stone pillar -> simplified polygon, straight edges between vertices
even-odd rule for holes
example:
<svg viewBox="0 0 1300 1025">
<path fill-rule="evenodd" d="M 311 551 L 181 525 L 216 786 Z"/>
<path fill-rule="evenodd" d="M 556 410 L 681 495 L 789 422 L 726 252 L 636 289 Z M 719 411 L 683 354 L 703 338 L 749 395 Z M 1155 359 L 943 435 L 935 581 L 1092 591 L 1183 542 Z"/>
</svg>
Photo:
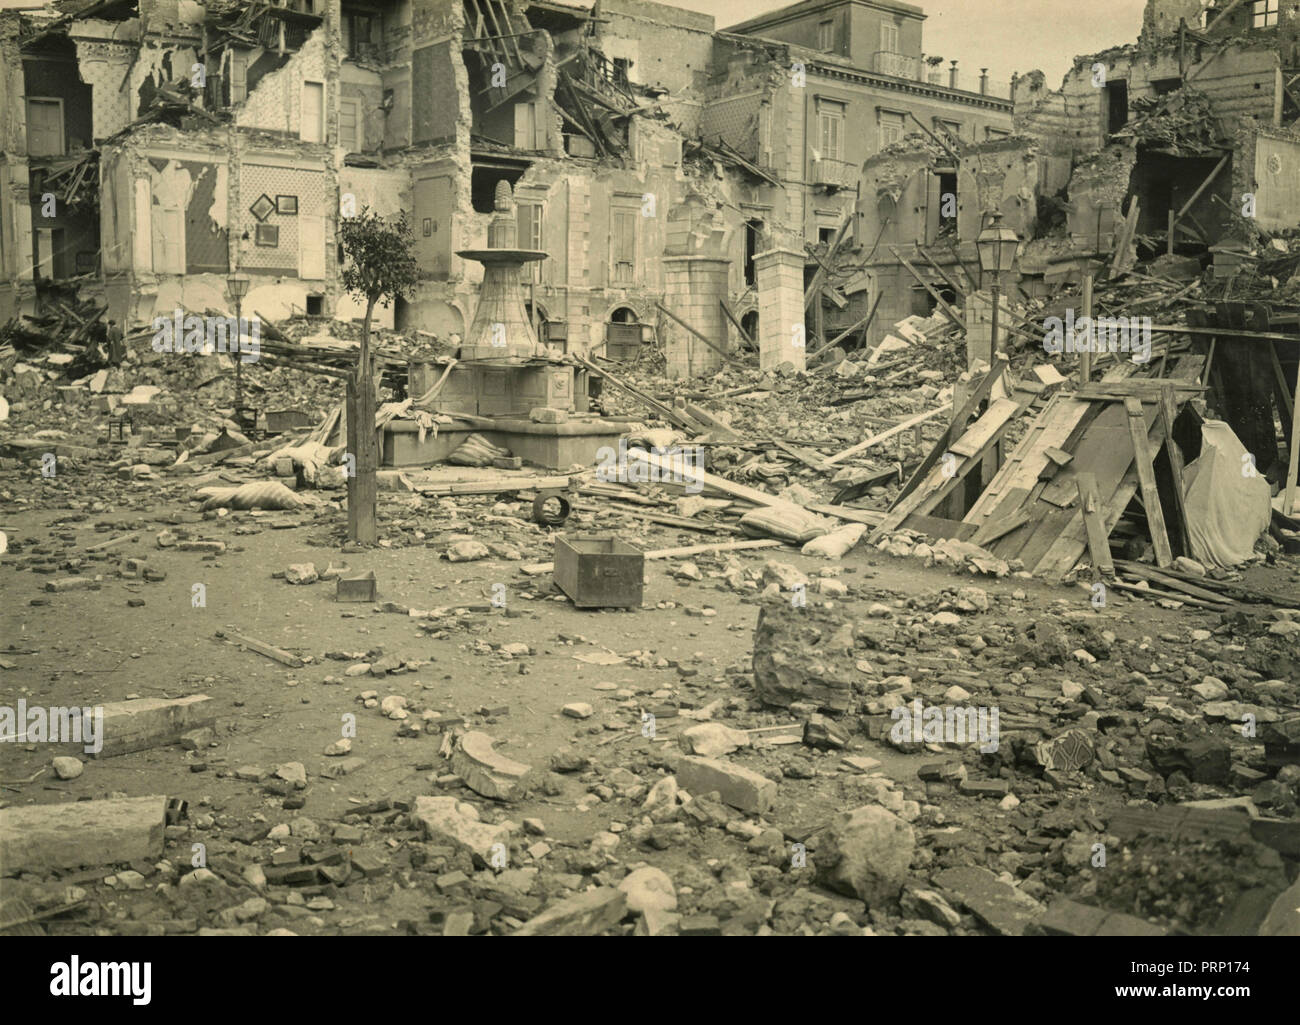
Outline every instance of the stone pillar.
<svg viewBox="0 0 1300 1025">
<path fill-rule="evenodd" d="M 757 279 L 759 310 L 759 331 L 760 369 L 765 370 L 789 361 L 798 371 L 806 368 L 806 345 L 795 345 L 796 341 L 804 341 L 804 333 L 795 331 L 805 325 L 804 302 L 804 254 L 788 248 L 775 248 L 754 256 Z"/>
<path fill-rule="evenodd" d="M 991 366 L 993 362 L 993 355 L 997 348 L 992 331 L 992 305 L 991 290 L 967 293 L 965 304 L 967 363 L 968 370 L 981 362 Z M 1010 339 L 1006 327 L 1011 323 L 1009 302 L 1005 290 L 1000 296 L 998 333 L 1005 344 Z"/>
<path fill-rule="evenodd" d="M 730 261 L 722 257 L 701 255 L 665 256 L 665 306 L 693 328 L 722 348 L 727 347 L 728 325 L 720 304 L 727 296 Z M 714 373 L 723 366 L 721 355 L 667 316 L 662 316 L 663 342 L 667 364 L 666 373 L 671 380 Z"/>
</svg>

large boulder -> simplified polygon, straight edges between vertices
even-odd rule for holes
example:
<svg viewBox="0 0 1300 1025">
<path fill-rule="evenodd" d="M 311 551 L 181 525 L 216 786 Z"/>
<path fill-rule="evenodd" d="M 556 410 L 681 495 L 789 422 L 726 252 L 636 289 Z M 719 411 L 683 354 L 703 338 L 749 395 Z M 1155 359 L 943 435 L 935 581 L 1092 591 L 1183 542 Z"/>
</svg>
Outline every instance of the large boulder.
<svg viewBox="0 0 1300 1025">
<path fill-rule="evenodd" d="M 817 848 L 815 862 L 818 882 L 838 892 L 861 899 L 869 906 L 890 902 L 897 898 L 906 879 L 915 844 L 912 827 L 884 808 L 869 804 L 838 815 L 832 821 Z"/>
</svg>

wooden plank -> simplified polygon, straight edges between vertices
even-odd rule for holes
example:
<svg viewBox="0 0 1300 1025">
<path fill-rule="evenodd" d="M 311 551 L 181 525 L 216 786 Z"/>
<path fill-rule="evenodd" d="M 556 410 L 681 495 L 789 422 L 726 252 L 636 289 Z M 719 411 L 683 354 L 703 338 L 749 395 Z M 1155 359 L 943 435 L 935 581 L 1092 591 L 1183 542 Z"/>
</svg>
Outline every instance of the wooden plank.
<svg viewBox="0 0 1300 1025">
<path fill-rule="evenodd" d="M 1292 416 L 1289 446 L 1289 463 L 1282 511 L 1284 515 L 1293 516 L 1297 515 L 1296 498 L 1298 484 L 1297 477 L 1300 470 L 1300 414 Z M 1296 403 L 1300 405 L 1300 362 L 1298 362 L 1294 394 Z"/>
<path fill-rule="evenodd" d="M 571 479 L 566 476 L 522 476 L 518 477 L 502 476 L 490 480 L 424 484 L 414 483 L 414 490 L 421 494 L 433 496 L 492 494 L 519 490 L 548 489 L 568 489 Z"/>
<path fill-rule="evenodd" d="M 734 315 L 729 305 L 725 300 L 719 299 L 719 304 L 728 320 L 737 331 L 742 339 L 747 342 L 750 348 L 757 348 L 757 344 L 755 340 L 750 337 L 739 321 Z"/>
<path fill-rule="evenodd" d="M 1108 578 L 1114 575 L 1114 566 L 1111 559 L 1108 539 L 1109 533 L 1106 529 L 1102 519 L 1096 479 L 1092 473 L 1077 473 L 1075 479 L 1078 491 L 1081 512 L 1086 527 L 1089 552 L 1094 568 Z"/>
<path fill-rule="evenodd" d="M 824 460 L 823 466 L 830 466 L 858 453 L 873 447 L 883 441 L 932 418 L 952 408 L 952 403 L 950 402 L 931 410 L 917 415 L 885 431 L 875 435 L 858 444 L 831 456 Z"/>
<path fill-rule="evenodd" d="M 720 355 L 728 362 L 740 366 L 744 366 L 743 362 L 732 356 L 722 347 L 689 324 L 662 303 L 656 303 L 657 308 L 680 326 Z"/>
<path fill-rule="evenodd" d="M 304 663 L 300 659 L 288 652 L 250 637 L 231 631 L 218 631 L 215 636 L 229 640 L 292 668 L 301 668 Z"/>
<path fill-rule="evenodd" d="M 1201 599 L 1229 604 L 1229 598 L 1210 589 L 1191 584 L 1172 575 L 1155 570 L 1143 563 L 1126 560 L 1118 560 L 1115 565 L 1118 570 L 1125 575 L 1134 576 L 1177 590 Z"/>
<path fill-rule="evenodd" d="M 988 371 L 968 397 L 962 408 L 954 418 L 938 441 L 918 467 L 895 499 L 894 505 L 909 495 L 948 449 L 954 436 L 959 430 L 964 432 L 970 418 L 976 414 L 980 404 L 988 398 L 995 384 L 1005 374 L 1008 364 L 1006 357 L 999 354 L 993 367 Z"/>
<path fill-rule="evenodd" d="M 1148 430 L 1145 422 L 1141 401 L 1134 396 L 1125 400 L 1125 410 L 1128 416 L 1139 480 L 1148 524 L 1158 566 L 1170 566 L 1173 560 L 1154 474 L 1153 453 L 1148 443 Z"/>
<path fill-rule="evenodd" d="M 1184 476 L 1185 467 L 1182 452 L 1174 438 L 1174 424 L 1178 415 L 1178 404 L 1172 388 L 1164 388 L 1161 393 L 1160 404 L 1161 415 L 1160 419 L 1170 473 L 1174 503 L 1173 514 L 1182 554 L 1190 556 L 1191 546 L 1185 506 L 1186 486 Z"/>
<path fill-rule="evenodd" d="M 897 247 L 891 245 L 890 248 L 896 258 L 922 286 L 958 327 L 965 331 L 966 325 L 963 319 L 931 284 L 920 275 L 918 270 L 903 256 Z"/>
<path fill-rule="evenodd" d="M 26 871 L 46 876 L 52 870 L 147 861 L 151 864 L 162 857 L 167 798 L 163 795 L 130 798 L 67 802 L 0 809 L 0 876 L 12 876 Z"/>
<path fill-rule="evenodd" d="M 971 537 L 972 544 L 983 547 L 1020 528 L 1030 522 L 1032 514 L 1028 508 L 1022 507 L 1008 517 L 992 517 Z"/>
<path fill-rule="evenodd" d="M 766 549 L 785 546 L 785 542 L 774 539 L 757 539 L 747 541 L 725 542 L 714 544 L 705 544 L 644 552 L 644 558 L 648 560 L 691 556 L 701 554 L 746 550 Z M 521 565 L 521 572 L 531 576 L 553 571 L 554 563 L 534 563 Z"/>
<path fill-rule="evenodd" d="M 1118 580 L 1109 581 L 1107 586 L 1123 591 L 1138 594 L 1146 597 L 1171 600 L 1216 611 L 1227 611 L 1232 607 L 1230 602 L 1211 602 L 1207 600 L 1198 599 L 1181 593 L 1172 593 L 1151 588 L 1144 588 Z"/>
<path fill-rule="evenodd" d="M 1003 426 L 1020 408 L 1018 403 L 1008 398 L 1003 398 L 992 403 L 980 419 L 948 449 L 954 454 L 967 458 L 986 447 L 989 438 Z"/>
<path fill-rule="evenodd" d="M 913 530 L 933 538 L 942 539 L 971 540 L 977 531 L 974 525 L 934 516 L 914 513 L 908 516 L 901 524 L 902 529 Z"/>
<path fill-rule="evenodd" d="M 663 419 L 682 429 L 693 432 L 698 431 L 698 425 L 672 408 L 661 403 L 622 381 L 612 374 L 581 356 L 576 354 L 571 354 L 573 359 L 581 366 L 623 391 L 627 392 L 660 415 Z"/>
<path fill-rule="evenodd" d="M 1009 400 L 1001 400 L 992 406 L 967 433 L 975 432 L 983 444 L 951 471 L 940 465 L 933 467 L 924 482 L 902 502 L 892 507 L 880 525 L 872 535 L 872 541 L 877 540 L 884 534 L 897 528 L 912 514 L 928 514 L 961 483 L 970 472 L 982 464 L 984 456 L 997 442 L 1010 424 L 1019 406 Z"/>
</svg>

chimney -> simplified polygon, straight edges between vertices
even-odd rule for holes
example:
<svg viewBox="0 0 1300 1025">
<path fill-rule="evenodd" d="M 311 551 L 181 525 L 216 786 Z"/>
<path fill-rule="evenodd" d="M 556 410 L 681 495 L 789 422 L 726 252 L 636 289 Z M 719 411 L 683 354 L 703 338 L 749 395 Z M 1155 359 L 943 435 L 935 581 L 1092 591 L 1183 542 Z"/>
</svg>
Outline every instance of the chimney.
<svg viewBox="0 0 1300 1025">
<path fill-rule="evenodd" d="M 927 67 L 926 60 L 926 55 L 923 51 L 919 57 L 917 63 L 918 73 L 917 80 L 921 82 L 925 82 L 927 77 L 926 72 Z"/>
<path fill-rule="evenodd" d="M 988 92 L 989 81 L 988 74 L 988 68 L 981 68 L 980 85 L 980 93 L 986 95 Z"/>
<path fill-rule="evenodd" d="M 952 60 L 949 76 L 950 80 L 949 87 L 953 89 L 958 89 L 958 60 Z"/>
</svg>

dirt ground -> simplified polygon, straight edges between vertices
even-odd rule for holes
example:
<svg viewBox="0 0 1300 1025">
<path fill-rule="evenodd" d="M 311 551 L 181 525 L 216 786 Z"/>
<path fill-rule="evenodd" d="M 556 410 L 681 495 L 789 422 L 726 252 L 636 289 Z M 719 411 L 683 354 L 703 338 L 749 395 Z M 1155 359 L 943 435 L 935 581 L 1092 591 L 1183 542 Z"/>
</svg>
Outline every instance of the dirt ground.
<svg viewBox="0 0 1300 1025">
<path fill-rule="evenodd" d="M 1091 607 L 1089 591 L 1016 578 L 971 578 L 860 546 L 837 564 L 782 549 L 696 557 L 702 580 L 677 577 L 682 560 L 649 561 L 641 610 L 580 611 L 550 588 L 550 575 L 524 576 L 522 562 L 549 560 L 554 535 L 525 521 L 530 503 L 488 496 L 437 500 L 383 493 L 380 548 L 345 552 L 338 506 L 279 513 L 199 514 L 182 487 L 79 476 L 9 491 L 2 519 L 10 550 L 0 562 L 4 704 L 93 705 L 139 697 L 211 696 L 216 733 L 199 751 L 176 745 L 88 760 L 77 779 L 56 779 L 45 744 L 0 744 L 0 797 L 10 806 L 154 793 L 187 802 L 189 817 L 169 827 L 164 862 L 112 868 L 18 879 L 29 907 L 81 904 L 46 923 L 47 932 L 445 932 L 449 914 L 468 932 L 510 932 L 538 910 L 651 864 L 674 881 L 679 918 L 662 925 L 631 914 L 604 931 L 934 934 L 1007 932 L 971 898 L 961 914 L 945 898 L 907 897 L 945 868 L 981 865 L 1044 904 L 1065 894 L 1096 904 L 1099 877 L 1072 851 L 1114 838 L 1101 827 L 1123 805 L 1171 797 L 1077 773 L 1060 786 L 969 748 L 882 743 L 865 716 L 844 720 L 847 746 L 820 751 L 796 741 L 745 749 L 729 759 L 778 782 L 775 803 L 761 817 L 695 797 L 699 818 L 647 817 L 641 806 L 650 787 L 670 773 L 691 714 L 720 698 L 711 718 L 739 730 L 798 723 L 800 716 L 758 702 L 751 672 L 759 583 L 737 591 L 722 574 L 738 564 L 756 578 L 769 560 L 845 583 L 848 594 L 827 600 L 810 587 L 807 600 L 857 623 L 885 611 L 922 639 L 882 659 L 881 676 L 907 671 L 930 702 L 961 681 L 971 701 L 1024 690 L 1021 667 L 1034 687 L 1058 691 L 1069 681 L 1111 692 L 1142 665 L 1187 685 L 1201 678 L 1172 673 L 1194 645 L 1193 631 L 1218 629 L 1218 615 L 1115 598 L 1106 610 Z M 840 812 L 875 802 L 903 811 L 917 833 L 903 902 L 865 902 L 816 878 L 818 833 Z M 427 709 L 491 735 L 499 752 L 538 771 L 523 798 L 487 801 L 449 776 L 435 728 L 408 735 Z M 506 868 L 427 841 L 406 815 L 414 797 L 442 793 L 473 803 L 488 822 L 541 820 L 514 831 Z M 326 844 L 339 824 L 355 825 L 380 868 L 311 887 L 266 886 L 254 866 L 270 864 L 276 851 Z M 1083 617 L 1113 636 L 1110 659 L 1050 663 L 1013 646 L 1016 632 Z M 659 527 L 635 532 L 589 499 L 562 530 L 619 534 L 649 549 L 706 542 L 709 536 Z M 282 571 L 300 563 L 375 571 L 378 603 L 337 603 L 332 580 L 291 586 Z M 1006 779 L 1010 802 L 917 777 L 937 757 L 966 762 L 972 778 Z M 1117 893 L 1109 908 L 1168 927 L 1214 926 L 1191 908 L 1165 915 L 1142 888 Z M 1288 882 L 1275 854 L 1248 888 L 1231 865 L 1215 874 L 1232 903 L 1245 889 L 1278 893 Z M 969 585 L 988 596 L 988 611 L 964 612 L 959 633 L 923 624 Z M 512 558 L 453 563 L 442 556 L 453 541 L 468 537 L 513 547 Z M 217 637 L 218 631 L 242 633 L 302 658 L 295 669 Z M 404 697 L 412 719 L 393 722 L 358 696 Z M 217 555 L 158 546 L 164 530 L 179 539 L 225 542 Z M 1295 564 L 1256 571 L 1262 586 L 1295 587 Z M 45 584 L 72 575 L 96 577 L 99 589 L 47 593 Z M 1231 797 L 1243 788 L 1188 782 L 1183 798 Z M 343 734 L 346 716 L 356 716 L 351 754 L 340 759 L 322 753 Z M 200 886 L 175 885 L 193 867 L 196 842 L 213 876 Z M 294 761 L 306 767 L 307 785 L 297 790 L 270 774 Z M 400 671 L 347 676 L 348 668 L 388 656 Z M 132 558 L 166 577 L 155 582 L 122 576 Z M 1042 724 L 1050 732 L 1075 717 L 1056 700 Z M 790 845 L 806 840 L 810 870 L 791 865 Z M 1272 701 L 1294 713 L 1294 678 Z M 560 714 L 571 701 L 591 704 L 590 719 Z M 877 760 L 866 773 L 842 761 L 845 755 Z M 644 712 L 655 714 L 655 737 L 643 736 Z M 257 835 L 285 823 L 292 837 Z"/>
</svg>

